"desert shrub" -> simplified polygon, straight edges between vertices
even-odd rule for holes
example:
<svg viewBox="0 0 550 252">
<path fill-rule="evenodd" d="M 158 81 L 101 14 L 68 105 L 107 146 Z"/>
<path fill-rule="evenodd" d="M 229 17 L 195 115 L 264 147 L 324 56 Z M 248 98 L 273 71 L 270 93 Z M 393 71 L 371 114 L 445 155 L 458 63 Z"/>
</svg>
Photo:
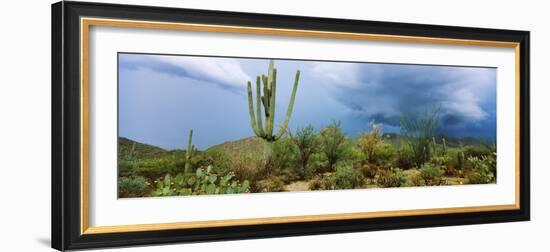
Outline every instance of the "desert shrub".
<svg viewBox="0 0 550 252">
<path fill-rule="evenodd" d="M 345 157 L 347 148 L 347 139 L 346 135 L 342 132 L 341 127 L 340 121 L 334 121 L 326 127 L 321 130 L 320 135 L 320 140 L 321 152 L 325 155 L 328 162 L 328 167 L 326 168 L 330 171 L 334 171 L 334 166 L 337 162 Z"/>
<path fill-rule="evenodd" d="M 352 189 L 362 185 L 364 181 L 362 174 L 351 166 L 349 165 L 341 165 L 336 167 L 336 172 L 332 175 L 331 180 L 334 189 Z"/>
<path fill-rule="evenodd" d="M 494 154 L 491 149 L 489 149 L 483 146 L 468 146 L 463 148 L 463 151 L 466 158 L 473 157 L 482 158 L 488 156 L 490 156 Z"/>
<path fill-rule="evenodd" d="M 119 177 L 129 177 L 134 175 L 135 166 L 135 162 L 133 161 L 123 160 L 119 160 L 118 163 L 118 171 Z"/>
<path fill-rule="evenodd" d="M 362 164 L 364 165 L 359 165 L 359 169 L 362 174 L 365 178 L 368 178 L 373 179 L 377 175 L 378 169 L 376 166 L 367 164 Z"/>
<path fill-rule="evenodd" d="M 309 189 L 312 190 L 328 190 L 333 189 L 332 182 L 331 178 L 329 174 L 319 174 L 312 179 L 309 184 Z"/>
<path fill-rule="evenodd" d="M 407 177 L 407 182 L 406 180 L 405 186 L 421 186 L 425 185 L 424 181 L 421 176 L 420 172 L 417 170 L 409 170 L 409 173 Z"/>
<path fill-rule="evenodd" d="M 135 177 L 118 177 L 118 193 L 119 197 L 140 197 L 147 196 L 150 190 L 148 186 L 145 178 L 141 176 Z"/>
<path fill-rule="evenodd" d="M 272 151 L 271 156 L 276 171 L 277 170 L 292 169 L 296 166 L 297 156 L 297 150 L 294 144 L 290 138 L 282 138 L 272 144 Z"/>
<path fill-rule="evenodd" d="M 357 141 L 357 145 L 363 154 L 366 162 L 372 164 L 376 163 L 379 155 L 379 145 L 383 143 L 382 136 L 382 132 L 379 124 L 371 123 L 371 131 L 368 133 L 360 133 Z"/>
<path fill-rule="evenodd" d="M 409 169 L 415 167 L 416 163 L 412 149 L 407 145 L 405 146 L 401 146 L 396 152 L 395 166 L 405 169 Z"/>
<path fill-rule="evenodd" d="M 444 175 L 444 171 L 441 167 L 440 165 L 431 163 L 427 163 L 423 164 L 420 169 L 420 175 L 424 181 L 426 185 L 431 186 L 436 185 L 440 185 L 444 183 L 442 176 Z"/>
<path fill-rule="evenodd" d="M 308 171 L 314 174 L 317 173 L 322 173 L 327 171 L 328 163 L 328 161 L 326 157 L 323 153 L 314 153 L 310 158 L 309 162 L 308 163 Z"/>
<path fill-rule="evenodd" d="M 380 165 L 385 166 L 394 166 L 395 162 L 395 152 L 396 154 L 395 148 L 390 144 L 382 142 L 378 147 L 378 161 Z"/>
<path fill-rule="evenodd" d="M 177 172 L 177 168 L 173 158 L 163 157 L 165 158 L 157 158 L 141 160 L 135 162 L 134 167 L 134 174 L 153 180 L 166 174 L 172 174 Z"/>
<path fill-rule="evenodd" d="M 427 111 L 421 114 L 403 114 L 400 119 L 401 131 L 407 138 L 408 143 L 413 153 L 413 158 L 417 167 L 419 167 L 426 162 L 429 161 L 433 154 L 433 138 L 438 124 L 439 116 L 439 109 L 435 108 L 430 112 Z"/>
<path fill-rule="evenodd" d="M 314 130 L 313 126 L 309 125 L 308 126 L 301 128 L 297 130 L 295 135 L 291 135 L 291 139 L 297 149 L 297 159 L 298 165 L 295 166 L 295 170 L 298 175 L 302 178 L 306 177 L 307 173 L 308 166 L 311 156 L 316 152 L 319 147 L 318 144 L 318 140 Z"/>
<path fill-rule="evenodd" d="M 377 184 L 382 187 L 400 187 L 405 185 L 407 181 L 407 176 L 403 173 L 401 169 L 395 168 L 394 169 L 382 170 L 379 171 L 377 180 Z"/>
<path fill-rule="evenodd" d="M 496 178 L 492 170 L 496 170 L 496 164 L 492 158 L 484 157 L 480 158 L 474 157 L 470 157 L 466 160 L 472 165 L 472 169 L 466 176 L 466 183 L 471 184 L 484 184 L 491 183 L 495 182 Z"/>
<path fill-rule="evenodd" d="M 270 170 L 266 166 L 266 161 L 261 158 L 255 157 L 251 155 L 241 154 L 242 155 L 235 156 L 231 159 L 231 163 L 232 171 L 236 178 L 240 180 L 249 180 L 252 186 L 252 190 L 255 191 L 254 185 L 256 184 L 256 181 L 262 180 L 270 175 Z"/>
<path fill-rule="evenodd" d="M 231 165 L 232 165 L 230 157 L 226 154 L 224 150 L 220 148 L 212 148 L 214 149 L 209 149 L 203 153 L 199 155 L 202 161 L 200 166 L 205 167 L 209 165 L 213 167 L 215 173 L 221 174 L 225 175 L 231 171 Z"/>
<path fill-rule="evenodd" d="M 255 185 L 255 192 L 280 192 L 284 191 L 285 182 L 278 176 L 272 176 L 268 178 L 263 180 L 257 181 Z"/>
</svg>

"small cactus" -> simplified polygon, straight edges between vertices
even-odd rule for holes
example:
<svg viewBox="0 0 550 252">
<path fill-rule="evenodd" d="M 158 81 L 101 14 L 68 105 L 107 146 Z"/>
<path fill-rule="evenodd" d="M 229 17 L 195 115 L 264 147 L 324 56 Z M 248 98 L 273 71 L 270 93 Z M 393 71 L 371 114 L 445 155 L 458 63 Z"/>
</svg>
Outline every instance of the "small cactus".
<svg viewBox="0 0 550 252">
<path fill-rule="evenodd" d="M 463 170 L 465 162 L 465 157 L 464 152 L 460 151 L 457 154 L 458 168 L 461 170 Z"/>
<path fill-rule="evenodd" d="M 191 168 L 191 158 L 193 157 L 194 153 L 196 150 L 195 146 L 192 143 L 193 130 L 192 129 L 189 131 L 188 144 L 186 152 L 185 167 L 184 171 L 186 174 L 190 172 Z"/>
</svg>

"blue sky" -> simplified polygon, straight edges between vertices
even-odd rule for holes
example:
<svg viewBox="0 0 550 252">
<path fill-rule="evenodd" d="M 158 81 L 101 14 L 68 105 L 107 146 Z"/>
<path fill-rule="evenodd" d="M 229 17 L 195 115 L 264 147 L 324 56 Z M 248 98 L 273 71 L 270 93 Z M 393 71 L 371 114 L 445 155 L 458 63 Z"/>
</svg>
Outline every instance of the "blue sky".
<svg viewBox="0 0 550 252">
<path fill-rule="evenodd" d="M 292 130 L 311 123 L 317 130 L 334 120 L 341 120 L 344 131 L 351 136 L 370 129 L 370 122 L 380 123 L 384 132 L 399 132 L 399 116 L 403 113 L 423 112 L 435 106 L 441 107 L 441 118 L 438 131 L 448 136 L 494 138 L 496 129 L 496 69 L 492 68 L 413 65 L 290 60 L 274 60 L 277 71 L 277 95 L 275 125 L 281 124 L 288 105 L 296 69 L 302 70 L 293 113 L 289 126 Z M 133 54 L 120 53 L 119 58 L 119 136 L 168 149 L 185 148 L 189 128 L 194 130 L 193 142 L 200 150 L 223 142 L 248 137 L 254 134 L 250 127 L 246 89 L 247 80 L 255 80 L 257 75 L 267 73 L 268 59 L 259 59 Z"/>
</svg>

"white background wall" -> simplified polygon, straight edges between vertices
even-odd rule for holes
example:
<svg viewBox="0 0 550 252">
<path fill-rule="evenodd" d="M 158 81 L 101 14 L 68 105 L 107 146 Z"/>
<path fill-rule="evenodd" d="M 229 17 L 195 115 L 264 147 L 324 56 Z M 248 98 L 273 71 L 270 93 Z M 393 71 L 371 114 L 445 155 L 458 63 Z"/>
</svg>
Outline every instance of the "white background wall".
<svg viewBox="0 0 550 252">
<path fill-rule="evenodd" d="M 404 1 L 355 1 L 349 0 L 327 1 L 304 1 L 288 0 L 266 1 L 227 0 L 223 1 L 191 0 L 186 1 L 166 0 L 122 0 L 118 2 L 206 9 L 358 19 L 528 30 L 531 30 L 532 144 L 532 221 L 528 222 L 388 231 L 270 239 L 126 248 L 117 251 L 304 251 L 406 251 L 548 251 L 547 239 L 550 222 L 550 171 L 546 146 L 550 139 L 549 99 L 550 67 L 546 61 L 550 54 L 550 28 L 546 1 L 472 1 L 468 0 L 454 1 L 426 0 Z M 0 10 L 0 193 L 0 251 L 49 251 L 50 228 L 50 1 L 42 0 L 27 1 L 4 1 Z"/>
</svg>

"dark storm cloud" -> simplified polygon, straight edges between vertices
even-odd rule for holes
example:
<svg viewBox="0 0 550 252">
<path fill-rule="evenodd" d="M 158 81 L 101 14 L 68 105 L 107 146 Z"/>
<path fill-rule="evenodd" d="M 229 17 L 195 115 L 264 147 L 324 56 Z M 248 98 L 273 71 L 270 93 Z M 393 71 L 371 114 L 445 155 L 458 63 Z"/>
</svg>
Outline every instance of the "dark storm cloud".
<svg viewBox="0 0 550 252">
<path fill-rule="evenodd" d="M 491 68 L 457 67 L 391 64 L 358 64 L 344 63 L 339 67 L 331 67 L 318 62 L 314 67 L 320 78 L 327 80 L 326 84 L 331 88 L 335 99 L 349 108 L 355 116 L 361 118 L 390 126 L 399 126 L 399 118 L 404 113 L 422 113 L 436 108 L 440 108 L 440 129 L 443 133 L 456 134 L 470 133 L 476 135 L 494 135 L 496 103 L 496 80 L 495 69 Z"/>
</svg>

